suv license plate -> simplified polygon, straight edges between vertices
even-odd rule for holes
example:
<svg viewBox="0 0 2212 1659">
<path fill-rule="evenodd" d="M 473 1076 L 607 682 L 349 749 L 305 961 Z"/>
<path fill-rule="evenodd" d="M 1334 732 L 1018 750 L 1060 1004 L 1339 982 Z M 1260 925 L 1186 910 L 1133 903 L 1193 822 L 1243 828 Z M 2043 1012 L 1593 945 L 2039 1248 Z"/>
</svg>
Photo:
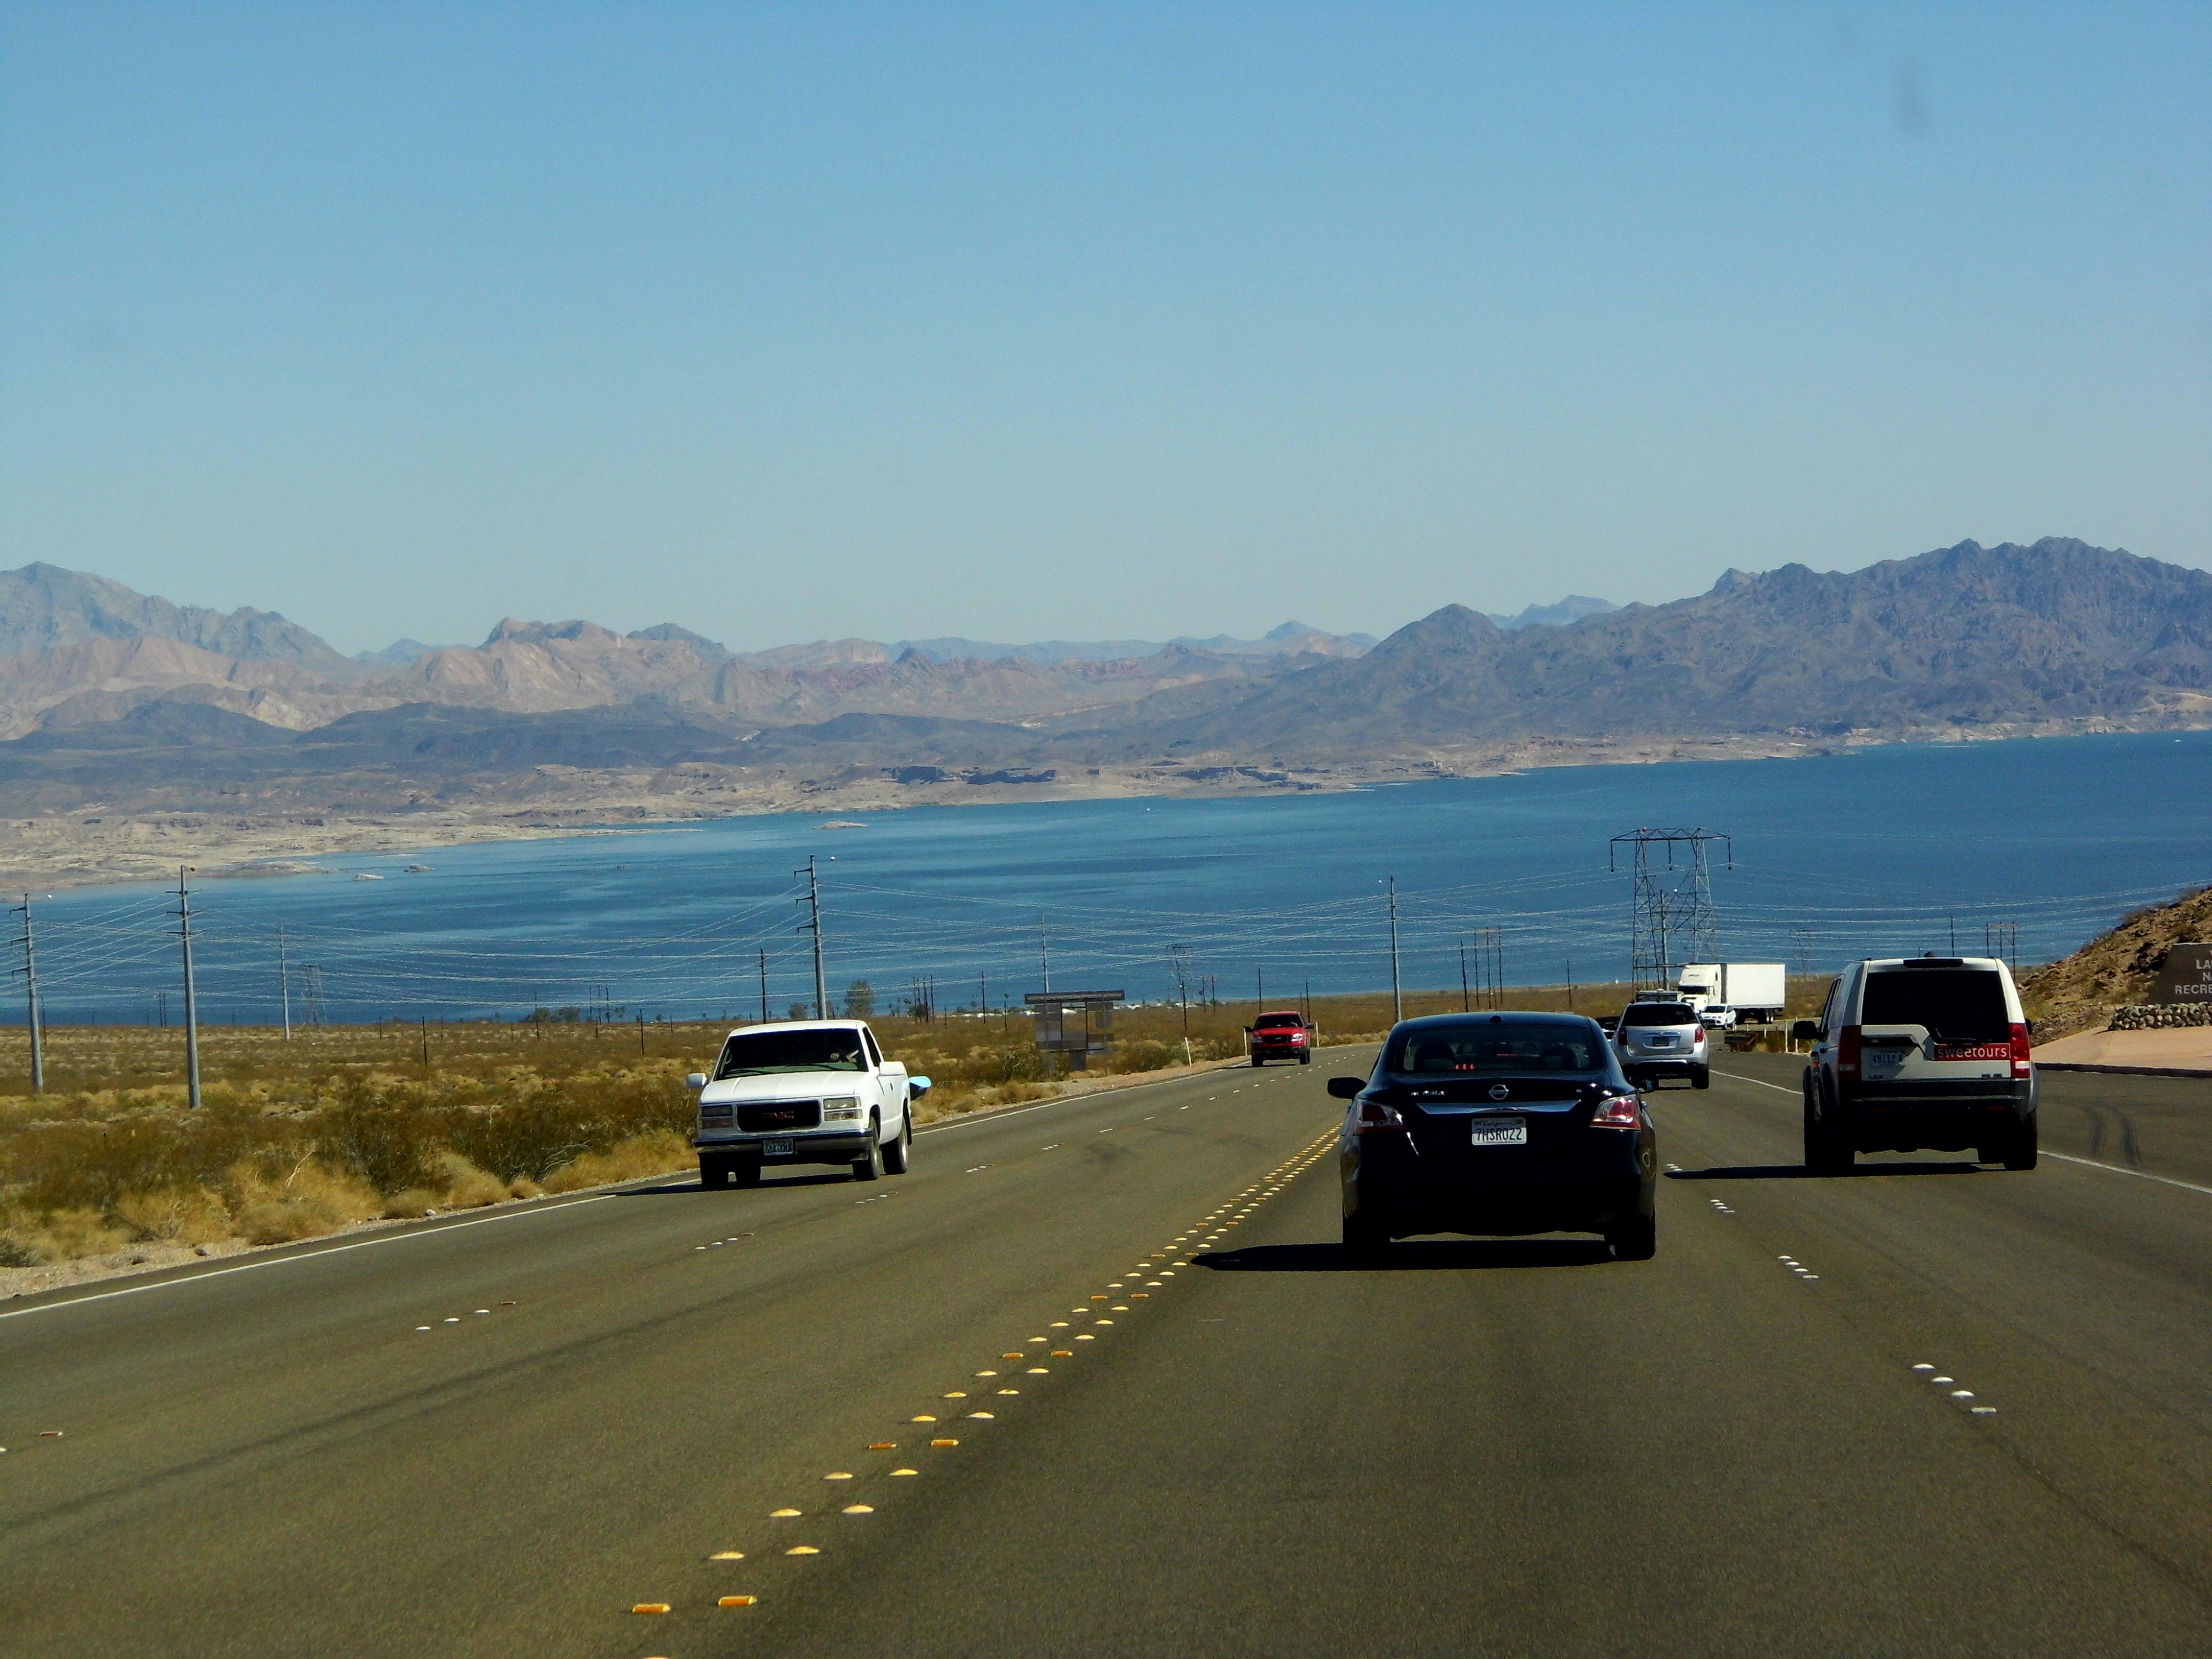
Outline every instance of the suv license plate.
<svg viewBox="0 0 2212 1659">
<path fill-rule="evenodd" d="M 1526 1120 L 1519 1117 L 1502 1118 L 1494 1117 L 1475 1119 L 1472 1126 L 1471 1144 L 1475 1146 L 1526 1146 L 1528 1138 Z"/>
<path fill-rule="evenodd" d="M 761 1152 L 763 1157 L 789 1157 L 793 1155 L 793 1139 L 788 1137 L 765 1139 L 761 1144 Z"/>
</svg>

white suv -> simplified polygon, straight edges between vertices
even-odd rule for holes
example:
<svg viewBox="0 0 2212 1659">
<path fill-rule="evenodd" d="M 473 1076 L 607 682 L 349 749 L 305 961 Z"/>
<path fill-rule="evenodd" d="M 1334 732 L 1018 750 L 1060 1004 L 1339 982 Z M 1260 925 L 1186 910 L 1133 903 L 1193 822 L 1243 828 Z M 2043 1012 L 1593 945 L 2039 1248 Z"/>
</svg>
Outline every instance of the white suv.
<svg viewBox="0 0 2212 1659">
<path fill-rule="evenodd" d="M 804 1164 L 847 1164 L 859 1181 L 907 1171 L 912 1133 L 910 1104 L 932 1086 L 927 1077 L 909 1078 L 903 1065 L 884 1059 L 870 1028 L 860 1020 L 774 1023 L 733 1030 L 727 1036 L 712 1074 L 691 1073 L 686 1082 L 701 1091 L 695 1140 L 702 1188 L 757 1185 L 764 1168 Z"/>
<path fill-rule="evenodd" d="M 1639 999 L 1625 1007 L 1614 1029 L 1614 1045 L 1622 1069 L 1639 1088 L 1650 1088 L 1668 1076 L 1686 1077 L 1695 1089 L 1710 1088 L 1710 1067 L 1706 1028 L 1697 1011 L 1684 1002 Z"/>
<path fill-rule="evenodd" d="M 1926 957 L 1861 960 L 1832 983 L 1820 1018 L 1795 1022 L 1791 1036 L 1814 1043 L 1804 1076 L 1804 1163 L 1817 1173 L 1845 1172 L 1859 1151 L 1975 1150 L 1978 1160 L 2024 1171 L 2038 1164 L 2038 1083 L 2030 1052 L 2030 1030 L 2007 965 L 1999 958 Z"/>
</svg>

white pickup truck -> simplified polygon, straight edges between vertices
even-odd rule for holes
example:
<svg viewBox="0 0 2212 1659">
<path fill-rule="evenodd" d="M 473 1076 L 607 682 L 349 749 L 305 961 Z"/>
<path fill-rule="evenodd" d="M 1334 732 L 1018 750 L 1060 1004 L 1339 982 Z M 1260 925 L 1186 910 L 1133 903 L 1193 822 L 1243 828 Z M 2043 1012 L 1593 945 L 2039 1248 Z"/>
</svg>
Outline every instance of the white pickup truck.
<svg viewBox="0 0 2212 1659">
<path fill-rule="evenodd" d="M 858 1181 L 907 1171 L 912 1134 L 910 1105 L 932 1086 L 927 1077 L 909 1077 L 903 1064 L 886 1060 L 866 1022 L 827 1020 L 761 1024 L 730 1032 L 711 1073 L 691 1073 L 686 1082 L 700 1092 L 695 1139 L 702 1188 L 757 1185 L 764 1168 L 804 1164 L 848 1164 Z"/>
</svg>

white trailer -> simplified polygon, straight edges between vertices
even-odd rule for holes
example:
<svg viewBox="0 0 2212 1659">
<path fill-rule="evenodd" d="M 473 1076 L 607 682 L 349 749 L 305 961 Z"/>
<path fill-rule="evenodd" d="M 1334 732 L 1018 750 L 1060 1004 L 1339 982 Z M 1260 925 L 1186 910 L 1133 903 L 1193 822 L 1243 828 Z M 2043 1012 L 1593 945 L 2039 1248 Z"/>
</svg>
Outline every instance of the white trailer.
<svg viewBox="0 0 2212 1659">
<path fill-rule="evenodd" d="M 1676 990 L 1682 1000 L 1701 1012 L 1709 1002 L 1735 1009 L 1740 1023 L 1758 1023 L 1778 1018 L 1786 1005 L 1786 964 L 1778 963 L 1687 963 L 1679 972 Z"/>
</svg>

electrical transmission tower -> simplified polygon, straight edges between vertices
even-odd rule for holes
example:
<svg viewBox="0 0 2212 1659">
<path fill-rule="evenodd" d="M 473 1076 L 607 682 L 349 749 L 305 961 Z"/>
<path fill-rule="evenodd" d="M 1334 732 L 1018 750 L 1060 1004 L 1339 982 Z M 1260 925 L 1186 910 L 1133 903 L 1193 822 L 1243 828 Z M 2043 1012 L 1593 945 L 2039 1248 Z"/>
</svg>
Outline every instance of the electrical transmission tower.
<svg viewBox="0 0 2212 1659">
<path fill-rule="evenodd" d="M 1618 873 L 1624 856 L 1630 858 L 1634 878 L 1632 927 L 1632 976 L 1638 988 L 1670 987 L 1678 966 L 1689 962 L 1718 960 L 1717 923 L 1711 895 L 1709 847 L 1720 842 L 1726 867 L 1732 867 L 1732 841 L 1727 834 L 1696 829 L 1642 829 L 1611 838 L 1609 867 Z"/>
</svg>

